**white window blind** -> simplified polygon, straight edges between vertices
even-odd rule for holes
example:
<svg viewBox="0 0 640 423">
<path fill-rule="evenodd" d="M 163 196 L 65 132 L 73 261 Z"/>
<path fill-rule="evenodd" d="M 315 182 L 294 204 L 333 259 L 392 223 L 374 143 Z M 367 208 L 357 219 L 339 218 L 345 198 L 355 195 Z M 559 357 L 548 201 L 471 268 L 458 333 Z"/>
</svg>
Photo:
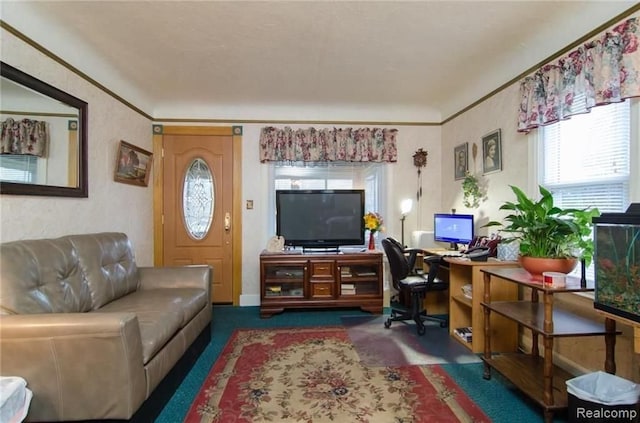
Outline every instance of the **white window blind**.
<svg viewBox="0 0 640 423">
<path fill-rule="evenodd" d="M 596 207 L 602 212 L 622 212 L 629 204 L 630 148 L 630 102 L 617 103 L 593 108 L 590 113 L 575 116 L 568 120 L 543 127 L 542 160 L 541 184 L 553 193 L 555 202 L 563 208 L 570 207 L 580 208 Z"/>
<path fill-rule="evenodd" d="M 37 181 L 38 157 L 31 155 L 0 155 L 0 178 L 4 181 L 23 183 L 34 183 Z"/>
</svg>

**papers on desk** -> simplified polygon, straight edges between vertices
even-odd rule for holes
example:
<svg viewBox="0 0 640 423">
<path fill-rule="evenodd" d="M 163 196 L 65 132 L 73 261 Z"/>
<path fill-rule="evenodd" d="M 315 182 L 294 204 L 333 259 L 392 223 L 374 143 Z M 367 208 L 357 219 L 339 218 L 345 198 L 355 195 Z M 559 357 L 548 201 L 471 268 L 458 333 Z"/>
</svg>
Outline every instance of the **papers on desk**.
<svg viewBox="0 0 640 423">
<path fill-rule="evenodd" d="M 439 249 L 429 249 L 424 251 L 427 253 L 440 256 L 441 257 L 464 257 L 464 256 L 461 252 L 453 250 Z"/>
</svg>

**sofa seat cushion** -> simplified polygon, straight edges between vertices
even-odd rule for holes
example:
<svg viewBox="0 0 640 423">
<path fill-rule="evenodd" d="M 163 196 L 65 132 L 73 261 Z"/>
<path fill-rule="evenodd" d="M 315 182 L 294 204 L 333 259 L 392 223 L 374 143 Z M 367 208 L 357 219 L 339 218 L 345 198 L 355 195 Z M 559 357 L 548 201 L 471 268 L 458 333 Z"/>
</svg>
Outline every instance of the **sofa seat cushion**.
<svg viewBox="0 0 640 423">
<path fill-rule="evenodd" d="M 200 289 L 184 288 L 176 288 L 174 289 L 161 289 L 138 291 L 127 295 L 104 306 L 95 312 L 131 312 L 137 315 L 140 327 L 144 364 L 148 363 L 163 346 L 206 305 L 206 292 Z"/>
</svg>

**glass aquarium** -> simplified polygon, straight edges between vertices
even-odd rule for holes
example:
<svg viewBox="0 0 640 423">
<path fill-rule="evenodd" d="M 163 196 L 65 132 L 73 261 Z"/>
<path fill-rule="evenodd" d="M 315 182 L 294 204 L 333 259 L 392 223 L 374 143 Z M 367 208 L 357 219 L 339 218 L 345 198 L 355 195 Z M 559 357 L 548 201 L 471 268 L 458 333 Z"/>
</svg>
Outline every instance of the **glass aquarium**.
<svg viewBox="0 0 640 423">
<path fill-rule="evenodd" d="M 599 217 L 594 219 L 594 232 L 595 250 L 594 255 L 595 277 L 595 295 L 594 308 L 640 323 L 640 213 L 640 204 L 635 203 L 624 213 L 606 213 Z"/>
</svg>

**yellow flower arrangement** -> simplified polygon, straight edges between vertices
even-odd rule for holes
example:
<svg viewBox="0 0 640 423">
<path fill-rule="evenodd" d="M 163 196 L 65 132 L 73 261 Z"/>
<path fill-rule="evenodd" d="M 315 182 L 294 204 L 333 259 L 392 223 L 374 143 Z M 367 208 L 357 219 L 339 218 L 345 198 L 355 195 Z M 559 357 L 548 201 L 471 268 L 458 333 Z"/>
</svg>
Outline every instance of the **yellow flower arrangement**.
<svg viewBox="0 0 640 423">
<path fill-rule="evenodd" d="M 383 219 L 381 215 L 377 213 L 373 212 L 369 212 L 365 214 L 364 219 L 365 225 L 365 229 L 369 230 L 372 233 L 383 230 Z"/>
</svg>

